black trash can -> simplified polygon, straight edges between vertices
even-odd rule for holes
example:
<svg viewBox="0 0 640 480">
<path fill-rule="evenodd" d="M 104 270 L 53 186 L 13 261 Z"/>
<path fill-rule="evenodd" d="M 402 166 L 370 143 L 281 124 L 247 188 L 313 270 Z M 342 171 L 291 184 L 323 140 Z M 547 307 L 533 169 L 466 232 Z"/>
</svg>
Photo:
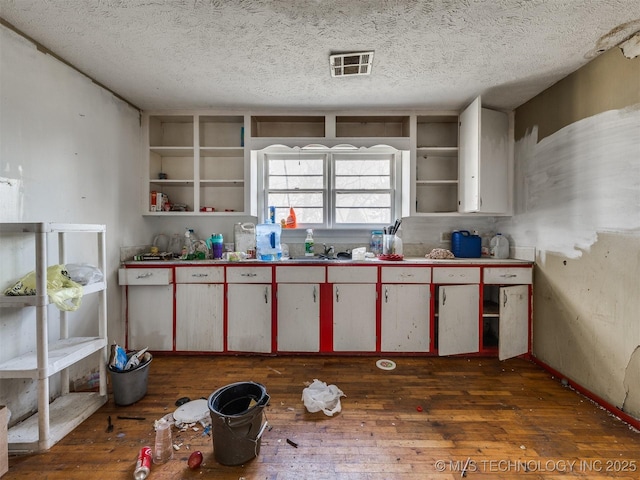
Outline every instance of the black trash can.
<svg viewBox="0 0 640 480">
<path fill-rule="evenodd" d="M 268 403 L 270 398 L 264 386 L 255 382 L 239 382 L 220 388 L 209 396 L 208 404 L 212 421 L 212 435 L 214 450 L 214 457 L 218 463 L 229 466 L 242 464 L 256 457 L 259 453 L 262 435 L 267 423 L 262 421 L 264 408 Z"/>
</svg>

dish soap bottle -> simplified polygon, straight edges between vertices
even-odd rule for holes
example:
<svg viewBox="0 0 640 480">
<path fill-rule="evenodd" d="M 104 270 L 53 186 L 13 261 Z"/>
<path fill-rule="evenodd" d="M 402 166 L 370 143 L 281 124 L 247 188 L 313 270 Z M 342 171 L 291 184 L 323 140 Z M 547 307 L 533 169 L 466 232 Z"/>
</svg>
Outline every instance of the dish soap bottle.
<svg viewBox="0 0 640 480">
<path fill-rule="evenodd" d="M 314 246 L 313 233 L 312 229 L 307 229 L 306 231 L 307 235 L 305 241 L 305 256 L 313 256 L 314 254 Z"/>
<path fill-rule="evenodd" d="M 292 206 L 290 209 L 289 215 L 286 220 L 286 228 L 290 229 L 294 228 L 293 229 L 297 228 L 297 221 L 295 212 Z"/>
</svg>

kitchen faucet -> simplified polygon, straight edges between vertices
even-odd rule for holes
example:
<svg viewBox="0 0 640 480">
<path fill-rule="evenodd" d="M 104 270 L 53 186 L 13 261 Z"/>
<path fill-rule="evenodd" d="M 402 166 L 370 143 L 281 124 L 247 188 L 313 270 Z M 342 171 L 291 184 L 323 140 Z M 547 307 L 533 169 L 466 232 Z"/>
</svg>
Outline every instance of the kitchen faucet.
<svg viewBox="0 0 640 480">
<path fill-rule="evenodd" d="M 324 252 L 321 256 L 328 258 L 331 258 L 334 254 L 335 250 L 333 245 L 327 246 L 327 245 L 323 243 L 324 251 Z"/>
</svg>

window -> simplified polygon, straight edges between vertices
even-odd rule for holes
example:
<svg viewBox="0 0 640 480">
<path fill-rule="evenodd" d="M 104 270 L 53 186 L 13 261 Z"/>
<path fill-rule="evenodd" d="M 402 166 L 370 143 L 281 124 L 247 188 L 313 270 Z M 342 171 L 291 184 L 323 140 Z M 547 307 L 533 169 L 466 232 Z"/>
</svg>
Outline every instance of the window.
<svg viewBox="0 0 640 480">
<path fill-rule="evenodd" d="M 390 147 L 375 147 L 363 149 L 347 146 L 329 148 L 324 147 L 310 147 L 291 149 L 284 147 L 271 147 L 262 151 L 260 158 L 264 193 L 260 203 L 263 218 L 267 218 L 268 206 L 276 206 L 276 222 L 289 216 L 289 207 L 294 207 L 299 227 L 320 228 L 346 228 L 369 227 L 390 224 L 399 211 L 400 193 L 400 152 Z"/>
</svg>

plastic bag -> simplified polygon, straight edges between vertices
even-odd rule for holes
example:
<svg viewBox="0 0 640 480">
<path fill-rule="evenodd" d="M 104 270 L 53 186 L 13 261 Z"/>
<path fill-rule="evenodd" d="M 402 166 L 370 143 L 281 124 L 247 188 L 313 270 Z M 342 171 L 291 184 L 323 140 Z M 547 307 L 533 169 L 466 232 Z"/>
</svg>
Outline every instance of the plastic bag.
<svg viewBox="0 0 640 480">
<path fill-rule="evenodd" d="M 81 285 L 86 285 L 99 282 L 103 280 L 104 276 L 101 270 L 92 265 L 84 263 L 78 264 L 66 264 L 66 270 L 68 273 L 71 280 Z"/>
<path fill-rule="evenodd" d="M 60 310 L 67 311 L 74 311 L 78 309 L 81 303 L 83 292 L 82 286 L 71 280 L 68 273 L 63 265 L 53 265 L 47 268 L 47 293 L 52 301 Z M 12 286 L 5 290 L 5 295 L 13 296 L 30 295 L 36 295 L 36 275 L 33 270 Z"/>
<path fill-rule="evenodd" d="M 302 399 L 306 408 L 311 414 L 322 410 L 327 416 L 331 416 L 341 411 L 341 406 L 340 397 L 347 396 L 335 385 L 329 385 L 314 378 L 314 382 L 304 389 L 302 393 Z"/>
</svg>

